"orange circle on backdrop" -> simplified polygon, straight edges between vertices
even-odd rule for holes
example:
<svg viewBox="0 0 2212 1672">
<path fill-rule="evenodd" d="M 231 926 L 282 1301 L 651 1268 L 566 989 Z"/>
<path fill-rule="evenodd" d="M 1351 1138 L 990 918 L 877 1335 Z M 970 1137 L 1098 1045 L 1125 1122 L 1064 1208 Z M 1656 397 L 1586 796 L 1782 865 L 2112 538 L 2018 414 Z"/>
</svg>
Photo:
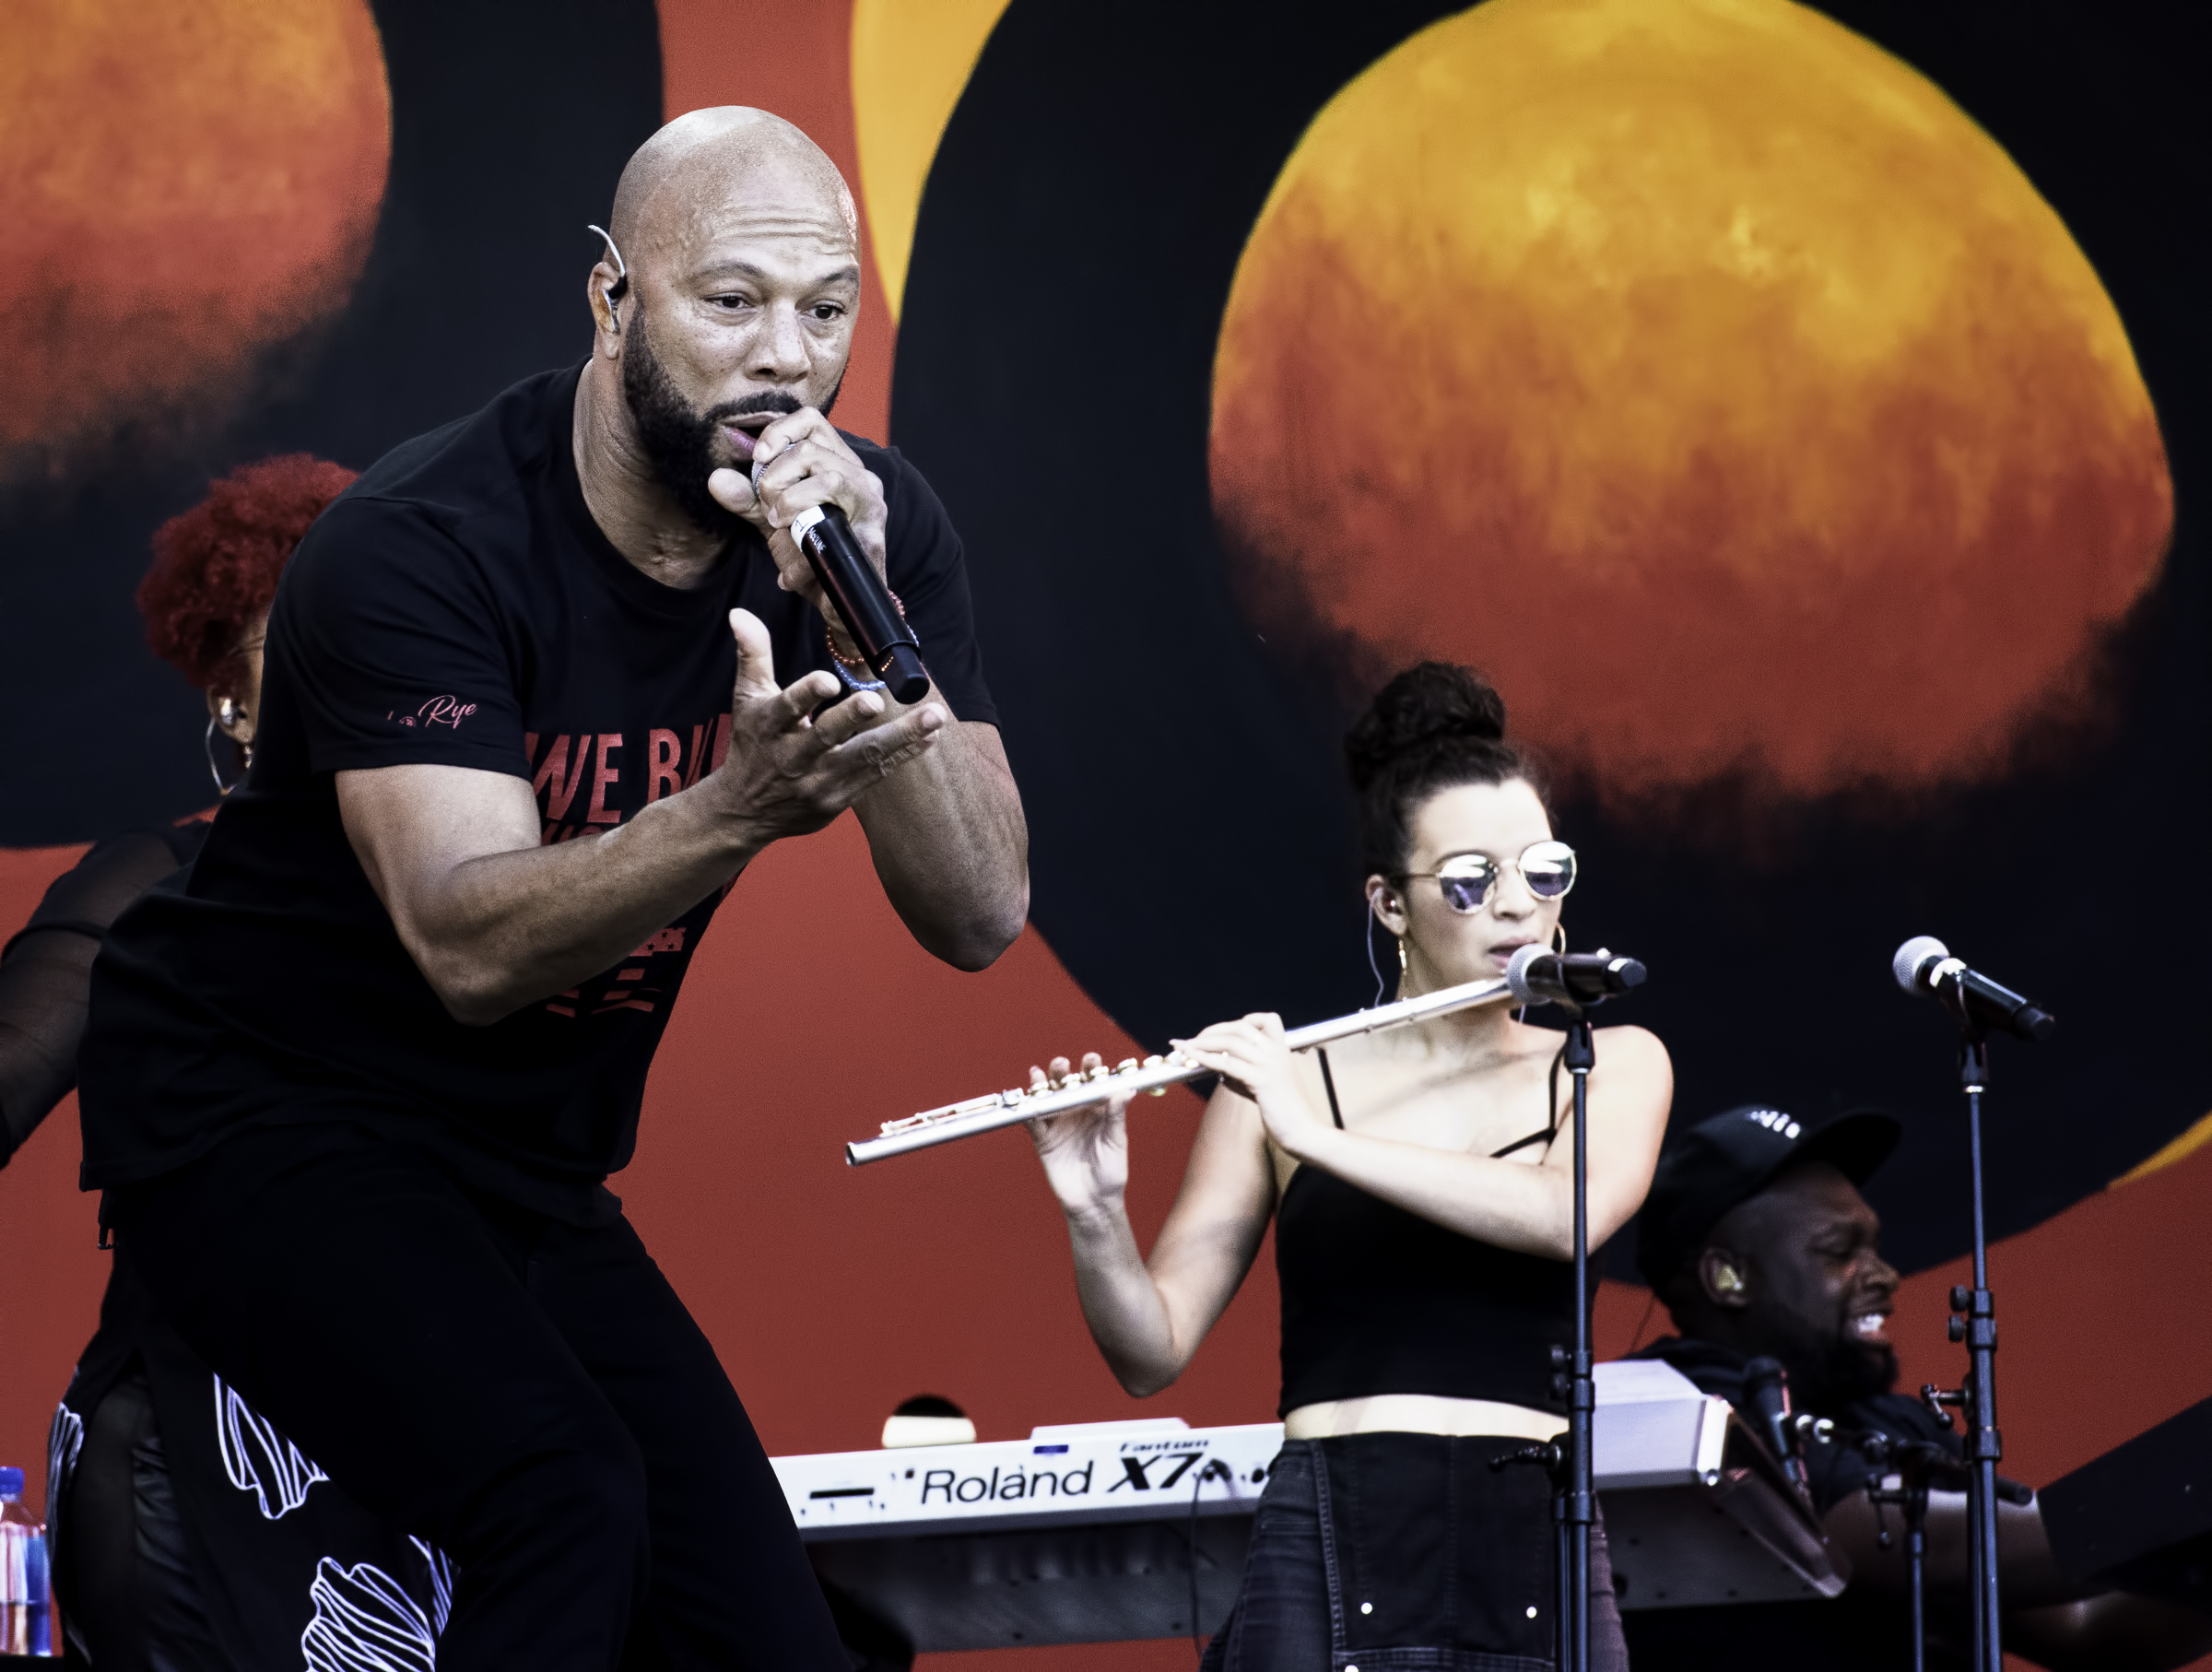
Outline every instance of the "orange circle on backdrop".
<svg viewBox="0 0 2212 1672">
<path fill-rule="evenodd" d="M 266 346 L 344 308 L 365 259 L 382 196 L 390 149 L 390 110 L 379 37 L 365 0 L 165 0 L 152 6 L 101 0 L 21 0 L 8 11 L 8 47 L 0 65 L 0 217 L 10 255 L 0 274 L 0 354 L 10 371 L 10 399 L 0 406 L 0 447 L 56 447 L 96 428 L 139 423 L 188 398 L 221 395 Z"/>
<path fill-rule="evenodd" d="M 1492 0 L 1410 39 L 1345 88 L 1313 123 L 1278 179 L 1241 259 L 1218 349 L 1210 459 L 1215 503 L 1247 610 L 1269 631 L 1345 634 L 1395 663 L 1428 654 L 1480 665 L 1499 683 L 1524 734 L 1588 769 L 1611 796 L 1678 787 L 1735 769 L 1781 794 L 1812 795 L 1869 781 L 1912 786 L 1992 775 L 2030 719 L 2086 697 L 2104 633 L 2157 575 L 2171 528 L 2172 491 L 2154 412 L 2113 305 L 2063 225 L 2004 152 L 1923 77 L 1858 36 L 1784 0 Z"/>
</svg>

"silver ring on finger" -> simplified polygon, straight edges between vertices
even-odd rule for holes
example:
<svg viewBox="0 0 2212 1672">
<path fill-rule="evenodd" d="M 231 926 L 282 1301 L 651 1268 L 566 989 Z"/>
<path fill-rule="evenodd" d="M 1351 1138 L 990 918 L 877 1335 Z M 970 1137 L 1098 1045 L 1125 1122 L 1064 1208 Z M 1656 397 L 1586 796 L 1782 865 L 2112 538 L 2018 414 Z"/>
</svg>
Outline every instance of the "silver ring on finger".
<svg viewBox="0 0 2212 1672">
<path fill-rule="evenodd" d="M 757 504 L 760 499 L 760 476 L 765 468 L 798 444 L 798 439 L 794 437 L 787 440 L 776 454 L 763 458 L 757 451 L 753 458 L 750 477 L 752 489 Z"/>
</svg>

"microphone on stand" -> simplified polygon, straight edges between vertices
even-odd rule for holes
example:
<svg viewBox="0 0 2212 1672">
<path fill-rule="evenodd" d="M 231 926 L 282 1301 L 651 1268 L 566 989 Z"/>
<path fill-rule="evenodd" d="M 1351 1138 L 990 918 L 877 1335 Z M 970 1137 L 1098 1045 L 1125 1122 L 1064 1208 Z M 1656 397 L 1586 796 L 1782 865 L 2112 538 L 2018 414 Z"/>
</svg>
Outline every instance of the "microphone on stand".
<svg viewBox="0 0 2212 1672">
<path fill-rule="evenodd" d="M 1779 1360 L 1770 1356 L 1759 1356 L 1745 1364 L 1743 1386 L 1747 1404 L 1758 1414 L 1759 1434 L 1798 1491 L 1809 1495 L 1810 1489 L 1798 1442 L 1799 1428 L 1791 1407 L 1786 1370 Z"/>
<path fill-rule="evenodd" d="M 1505 973 L 1509 990 L 1524 1004 L 1560 1003 L 1579 1008 L 1625 993 L 1645 982 L 1647 971 L 1638 960 L 1614 955 L 1603 948 L 1594 953 L 1554 954 L 1532 944 L 1513 952 Z"/>
<path fill-rule="evenodd" d="M 1920 936 L 1905 941 L 1893 956 L 1893 976 L 1906 993 L 1936 998 L 1971 1029 L 2004 1030 L 2030 1042 L 2048 1039 L 2056 1028 L 2056 1019 L 2024 996 L 1971 969 L 1935 936 Z"/>
</svg>

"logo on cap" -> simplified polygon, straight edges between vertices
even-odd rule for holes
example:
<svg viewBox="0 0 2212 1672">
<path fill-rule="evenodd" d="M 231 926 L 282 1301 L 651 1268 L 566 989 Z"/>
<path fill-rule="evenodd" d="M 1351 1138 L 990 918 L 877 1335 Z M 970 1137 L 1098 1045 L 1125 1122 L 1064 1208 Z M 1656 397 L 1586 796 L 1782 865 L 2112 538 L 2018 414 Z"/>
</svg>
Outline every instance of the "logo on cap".
<svg viewBox="0 0 2212 1672">
<path fill-rule="evenodd" d="M 1746 1111 L 1746 1118 L 1781 1135 L 1790 1140 L 1794 1140 L 1801 1135 L 1801 1124 L 1780 1111 L 1765 1109 Z"/>
</svg>

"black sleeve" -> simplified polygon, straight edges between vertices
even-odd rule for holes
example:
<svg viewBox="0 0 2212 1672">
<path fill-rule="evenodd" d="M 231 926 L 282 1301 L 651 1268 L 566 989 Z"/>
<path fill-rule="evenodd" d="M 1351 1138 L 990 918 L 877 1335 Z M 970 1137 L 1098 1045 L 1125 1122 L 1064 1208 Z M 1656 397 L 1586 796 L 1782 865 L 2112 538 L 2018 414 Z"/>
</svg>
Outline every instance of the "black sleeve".
<svg viewBox="0 0 2212 1672">
<path fill-rule="evenodd" d="M 320 772 L 418 763 L 451 764 L 530 776 L 523 741 L 518 682 L 502 630 L 503 615 L 484 573 L 459 542 L 418 508 L 349 497 L 334 503 L 302 542 L 280 585 L 269 633 L 270 668 L 300 711 L 312 771 Z"/>
<path fill-rule="evenodd" d="M 887 535 L 887 578 L 913 630 L 934 684 L 958 719 L 998 724 L 998 714 L 985 682 L 976 636 L 961 544 L 940 500 L 919 472 L 894 449 L 878 448 L 851 437 L 865 464 L 884 481 L 888 514 Z"/>
<path fill-rule="evenodd" d="M 143 830 L 111 838 L 94 846 L 77 865 L 53 883 L 24 927 L 0 950 L 0 1166 L 7 1160 L 76 1083 L 76 1056 L 86 1021 L 90 968 L 107 927 L 147 887 L 177 870 L 180 855 L 168 832 Z"/>
</svg>

